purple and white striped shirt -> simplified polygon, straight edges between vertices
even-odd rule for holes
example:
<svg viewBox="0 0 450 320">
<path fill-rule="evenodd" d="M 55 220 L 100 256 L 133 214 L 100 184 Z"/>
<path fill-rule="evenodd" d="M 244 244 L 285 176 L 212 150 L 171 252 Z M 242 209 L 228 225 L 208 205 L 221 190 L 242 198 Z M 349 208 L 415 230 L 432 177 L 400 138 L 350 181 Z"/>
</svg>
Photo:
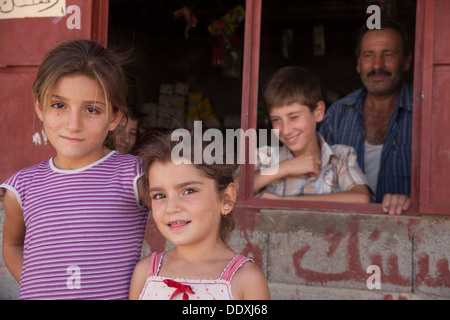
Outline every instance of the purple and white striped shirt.
<svg viewBox="0 0 450 320">
<path fill-rule="evenodd" d="M 52 159 L 19 171 L 0 186 L 8 189 L 15 194 L 22 208 L 26 231 L 23 254 L 24 260 L 19 289 L 19 299 L 127 299 L 130 281 L 135 265 L 140 257 L 148 210 L 139 204 L 137 181 L 142 174 L 138 167 L 137 157 L 113 151 L 102 159 L 83 168 L 72 170 L 59 170 L 53 164 Z"/>
</svg>

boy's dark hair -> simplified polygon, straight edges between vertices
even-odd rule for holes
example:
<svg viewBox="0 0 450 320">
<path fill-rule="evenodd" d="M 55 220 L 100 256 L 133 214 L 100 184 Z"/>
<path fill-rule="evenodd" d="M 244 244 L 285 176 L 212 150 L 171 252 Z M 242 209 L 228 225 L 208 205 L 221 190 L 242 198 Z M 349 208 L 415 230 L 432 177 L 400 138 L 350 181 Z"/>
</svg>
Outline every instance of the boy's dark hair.
<svg viewBox="0 0 450 320">
<path fill-rule="evenodd" d="M 304 68 L 293 66 L 287 66 L 276 71 L 269 79 L 265 87 L 263 96 L 266 107 L 269 112 L 274 108 L 289 105 L 293 103 L 297 103 L 308 106 L 311 111 L 315 110 L 319 101 L 323 100 L 321 88 L 319 80 L 316 75 Z"/>
<path fill-rule="evenodd" d="M 401 37 L 402 41 L 403 56 L 406 57 L 412 52 L 409 37 L 407 32 L 403 25 L 397 20 L 390 18 L 381 18 L 380 23 L 381 30 L 391 28 L 398 32 Z M 360 54 L 360 47 L 361 41 L 366 32 L 373 30 L 368 28 L 365 22 L 360 28 L 356 43 L 355 53 L 357 59 Z"/>
</svg>

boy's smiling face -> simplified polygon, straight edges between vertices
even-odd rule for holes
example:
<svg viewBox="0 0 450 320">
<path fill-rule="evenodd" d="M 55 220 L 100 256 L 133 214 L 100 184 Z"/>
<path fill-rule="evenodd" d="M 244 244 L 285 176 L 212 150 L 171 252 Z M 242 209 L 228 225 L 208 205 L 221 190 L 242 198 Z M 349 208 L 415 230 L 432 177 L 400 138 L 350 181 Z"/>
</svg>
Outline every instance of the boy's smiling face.
<svg viewBox="0 0 450 320">
<path fill-rule="evenodd" d="M 272 123 L 273 129 L 278 129 L 279 140 L 291 150 L 296 157 L 308 151 L 312 152 L 316 152 L 318 147 L 316 132 L 317 123 L 323 120 L 325 109 L 325 104 L 320 100 L 314 111 L 311 111 L 309 107 L 295 102 L 288 105 L 272 108 L 270 112 L 270 118 Z"/>
</svg>

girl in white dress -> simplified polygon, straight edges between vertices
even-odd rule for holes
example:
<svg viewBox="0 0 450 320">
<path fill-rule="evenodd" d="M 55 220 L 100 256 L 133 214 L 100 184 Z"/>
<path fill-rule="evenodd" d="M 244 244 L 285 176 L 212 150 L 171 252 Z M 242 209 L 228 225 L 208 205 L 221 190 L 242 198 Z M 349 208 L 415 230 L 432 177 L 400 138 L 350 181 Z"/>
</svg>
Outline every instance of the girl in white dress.
<svg viewBox="0 0 450 320">
<path fill-rule="evenodd" d="M 266 280 L 261 268 L 248 258 L 237 254 L 227 246 L 226 242 L 234 225 L 231 214 L 235 204 L 237 188 L 233 178 L 238 165 L 220 164 L 207 164 L 203 161 L 199 164 L 194 164 L 184 157 L 181 163 L 172 160 L 172 151 L 179 142 L 171 140 L 171 132 L 153 139 L 141 152 L 146 181 L 150 181 L 148 189 L 152 202 L 153 218 L 158 228 L 167 240 L 174 244 L 175 248 L 167 252 L 154 253 L 140 261 L 135 268 L 130 287 L 130 299 L 195 299 L 240 299 L 262 300 L 270 298 Z M 206 145 L 203 141 L 202 154 Z M 195 150 L 192 144 L 190 150 Z"/>
</svg>

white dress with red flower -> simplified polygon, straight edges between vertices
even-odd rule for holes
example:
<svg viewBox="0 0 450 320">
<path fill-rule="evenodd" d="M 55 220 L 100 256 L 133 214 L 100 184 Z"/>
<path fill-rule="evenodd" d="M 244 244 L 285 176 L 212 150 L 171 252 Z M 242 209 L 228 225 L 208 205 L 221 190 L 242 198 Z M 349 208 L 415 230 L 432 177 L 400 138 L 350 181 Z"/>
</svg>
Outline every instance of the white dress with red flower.
<svg viewBox="0 0 450 320">
<path fill-rule="evenodd" d="M 231 288 L 231 281 L 234 274 L 245 262 L 253 260 L 241 255 L 236 255 L 229 263 L 224 270 L 219 278 L 215 280 L 197 279 L 199 280 L 164 277 L 158 276 L 164 252 L 156 252 L 152 254 L 150 272 L 143 289 L 139 297 L 139 300 L 219 300 L 233 300 Z"/>
</svg>

